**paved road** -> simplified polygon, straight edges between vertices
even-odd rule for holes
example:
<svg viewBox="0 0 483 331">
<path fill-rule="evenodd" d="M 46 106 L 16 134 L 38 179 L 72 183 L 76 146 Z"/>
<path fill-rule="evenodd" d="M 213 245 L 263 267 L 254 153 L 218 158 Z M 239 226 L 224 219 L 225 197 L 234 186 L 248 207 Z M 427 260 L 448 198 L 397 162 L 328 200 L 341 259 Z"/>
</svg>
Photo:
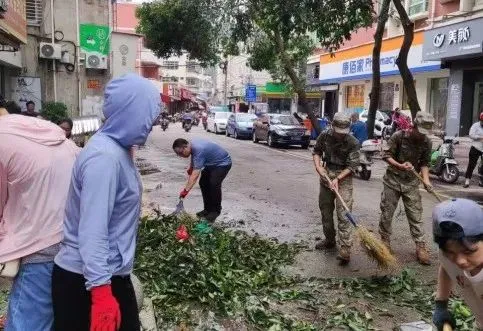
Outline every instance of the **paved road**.
<svg viewBox="0 0 483 331">
<path fill-rule="evenodd" d="M 232 226 L 284 241 L 305 243 L 308 249 L 302 253 L 291 271 L 317 277 L 373 275 L 378 272 L 374 263 L 368 260 L 360 250 L 358 244 L 354 245 L 353 260 L 349 267 L 338 267 L 333 253 L 326 253 L 312 250 L 317 239 L 323 236 L 318 205 L 319 180 L 314 172 L 310 151 L 295 148 L 285 149 L 272 149 L 263 144 L 255 144 L 250 141 L 244 141 L 204 132 L 201 128 L 195 127 L 188 133 L 182 131 L 179 124 L 173 124 L 164 132 L 158 127 L 154 128 L 146 147 L 137 153 L 138 161 L 156 167 L 159 172 L 144 176 L 145 198 L 151 207 L 155 206 L 167 213 L 172 211 L 177 201 L 178 193 L 184 185 L 188 160 L 176 157 L 171 148 L 174 139 L 180 137 L 188 139 L 200 137 L 217 142 L 229 151 L 233 160 L 233 167 L 224 184 L 223 214 L 217 222 L 227 223 Z M 377 233 L 380 196 L 385 165 L 382 161 L 377 161 L 370 181 L 355 180 L 355 204 L 354 211 L 361 223 Z M 393 247 L 402 265 L 414 267 L 431 279 L 434 275 L 435 266 L 420 268 L 414 261 L 414 248 L 404 213 L 399 207 L 394 222 Z M 201 193 L 197 186 L 185 201 L 186 208 L 193 213 L 202 209 Z M 430 234 L 431 228 L 430 213 L 435 203 L 432 197 L 423 192 L 425 230 Z M 436 249 L 432 247 L 432 255 L 436 258 Z"/>
</svg>

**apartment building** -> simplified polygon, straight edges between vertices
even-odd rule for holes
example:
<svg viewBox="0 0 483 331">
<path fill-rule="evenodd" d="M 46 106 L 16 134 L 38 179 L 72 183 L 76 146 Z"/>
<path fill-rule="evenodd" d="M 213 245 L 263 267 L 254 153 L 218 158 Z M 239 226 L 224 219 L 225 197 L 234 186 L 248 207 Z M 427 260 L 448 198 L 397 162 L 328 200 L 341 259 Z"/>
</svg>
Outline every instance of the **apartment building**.
<svg viewBox="0 0 483 331">
<path fill-rule="evenodd" d="M 213 97 L 215 86 L 216 77 L 214 68 L 202 68 L 198 61 L 191 60 L 187 54 L 177 57 L 159 58 L 149 49 L 145 47 L 142 36 L 140 36 L 138 47 L 138 52 L 136 62 L 136 71 L 144 77 L 160 82 L 160 86 L 162 86 L 162 99 L 171 112 L 181 111 L 197 101 L 208 101 Z M 114 5 L 114 30 L 120 33 L 124 33 L 135 34 L 138 23 L 135 13 L 137 8 L 140 4 L 125 0 L 118 0 Z"/>
<path fill-rule="evenodd" d="M 467 134 L 471 122 L 475 117 L 481 102 L 479 98 L 481 77 L 477 68 L 481 59 L 483 24 L 478 18 L 483 15 L 481 0 L 405 0 L 405 7 L 410 17 L 415 23 L 415 35 L 408 59 L 408 65 L 414 76 L 418 99 L 422 110 L 433 113 L 440 128 L 445 129 L 451 134 Z M 319 64 L 314 60 L 308 64 L 309 74 L 307 81 L 310 90 L 322 91 L 321 113 L 330 117 L 334 111 L 359 112 L 369 107 L 369 94 L 371 89 L 373 37 L 376 25 L 356 31 L 349 40 L 332 56 L 326 53 L 321 53 Z M 390 16 L 384 34 L 381 53 L 381 95 L 379 109 L 408 109 L 406 92 L 395 63 L 403 38 L 403 30 L 395 8 L 391 7 Z M 469 48 L 466 53 L 461 53 L 460 47 Z M 451 31 L 451 45 L 448 40 L 450 31 Z M 456 30 L 456 42 L 453 41 Z"/>
</svg>

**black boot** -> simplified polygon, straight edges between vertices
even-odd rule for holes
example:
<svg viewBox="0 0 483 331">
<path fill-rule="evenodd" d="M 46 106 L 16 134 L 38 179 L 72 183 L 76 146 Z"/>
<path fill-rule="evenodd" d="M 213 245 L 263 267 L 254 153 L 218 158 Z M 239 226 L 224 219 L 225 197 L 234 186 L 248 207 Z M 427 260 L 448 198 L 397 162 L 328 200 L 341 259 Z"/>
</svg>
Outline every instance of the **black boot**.
<svg viewBox="0 0 483 331">
<path fill-rule="evenodd" d="M 204 217 L 209 223 L 213 223 L 217 218 L 220 214 L 219 212 L 210 212 Z"/>
<path fill-rule="evenodd" d="M 198 218 L 203 218 L 207 216 L 208 212 L 205 210 L 204 210 L 197 212 L 196 215 Z"/>
</svg>

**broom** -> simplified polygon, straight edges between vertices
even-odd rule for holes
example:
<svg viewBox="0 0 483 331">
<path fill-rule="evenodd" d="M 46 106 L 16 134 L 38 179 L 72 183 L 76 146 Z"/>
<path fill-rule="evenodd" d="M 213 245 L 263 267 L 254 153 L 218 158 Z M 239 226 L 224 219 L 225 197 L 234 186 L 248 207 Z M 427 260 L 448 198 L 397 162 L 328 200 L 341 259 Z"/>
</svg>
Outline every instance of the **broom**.
<svg viewBox="0 0 483 331">
<path fill-rule="evenodd" d="M 362 246 L 367 255 L 378 263 L 379 267 L 384 269 L 393 268 L 397 265 L 397 261 L 388 248 L 368 230 L 356 222 L 355 217 L 351 214 L 350 210 L 347 205 L 342 198 L 340 194 L 337 190 L 333 190 L 337 198 L 341 204 L 345 211 L 345 216 L 356 229 L 356 233 L 360 240 Z M 331 181 L 327 174 L 324 174 L 325 179 L 329 184 Z"/>
<path fill-rule="evenodd" d="M 429 191 L 427 192 L 433 195 L 438 201 L 439 202 L 443 202 L 443 200 L 440 195 L 435 191 L 433 190 L 435 189 L 426 190 Z M 425 185 L 424 182 L 424 181 L 420 174 L 413 168 L 412 170 L 411 170 L 413 174 L 417 177 L 422 184 Z"/>
</svg>

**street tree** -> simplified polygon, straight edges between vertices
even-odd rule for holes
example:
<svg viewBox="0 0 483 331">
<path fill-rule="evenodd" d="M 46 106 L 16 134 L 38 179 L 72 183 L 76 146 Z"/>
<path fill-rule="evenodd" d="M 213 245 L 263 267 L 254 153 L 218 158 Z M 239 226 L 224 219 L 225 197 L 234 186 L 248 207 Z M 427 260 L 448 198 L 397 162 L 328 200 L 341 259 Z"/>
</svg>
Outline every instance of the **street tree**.
<svg viewBox="0 0 483 331">
<path fill-rule="evenodd" d="M 408 56 L 414 37 L 414 22 L 409 17 L 401 0 L 393 0 L 394 5 L 398 13 L 404 33 L 403 41 L 396 63 L 403 81 L 404 87 L 407 92 L 407 102 L 410 109 L 412 118 L 414 119 L 418 111 L 421 110 L 418 100 L 413 76 L 407 64 Z"/>
<path fill-rule="evenodd" d="M 381 77 L 380 68 L 380 55 L 385 26 L 389 16 L 389 9 L 391 0 L 383 0 L 380 6 L 379 16 L 377 18 L 377 23 L 376 30 L 374 34 L 374 43 L 372 61 L 372 86 L 370 94 L 370 103 L 368 113 L 367 125 L 368 135 L 370 139 L 374 138 L 374 132 L 375 120 L 380 98 L 380 81 Z"/>
<path fill-rule="evenodd" d="M 145 36 L 148 46 L 159 57 L 179 55 L 185 50 L 191 58 L 197 59 L 206 64 L 215 64 L 228 55 L 248 54 L 248 65 L 255 70 L 268 70 L 276 81 L 290 85 L 293 92 L 297 94 L 300 107 L 307 114 L 316 130 L 320 133 L 320 127 L 315 115 L 308 106 L 305 89 L 305 68 L 307 59 L 318 47 L 330 52 L 337 50 L 346 40 L 350 39 L 352 32 L 361 27 L 369 26 L 373 21 L 373 0 L 232 0 L 164 0 L 143 4 L 137 11 L 139 22 L 138 32 Z"/>
</svg>

